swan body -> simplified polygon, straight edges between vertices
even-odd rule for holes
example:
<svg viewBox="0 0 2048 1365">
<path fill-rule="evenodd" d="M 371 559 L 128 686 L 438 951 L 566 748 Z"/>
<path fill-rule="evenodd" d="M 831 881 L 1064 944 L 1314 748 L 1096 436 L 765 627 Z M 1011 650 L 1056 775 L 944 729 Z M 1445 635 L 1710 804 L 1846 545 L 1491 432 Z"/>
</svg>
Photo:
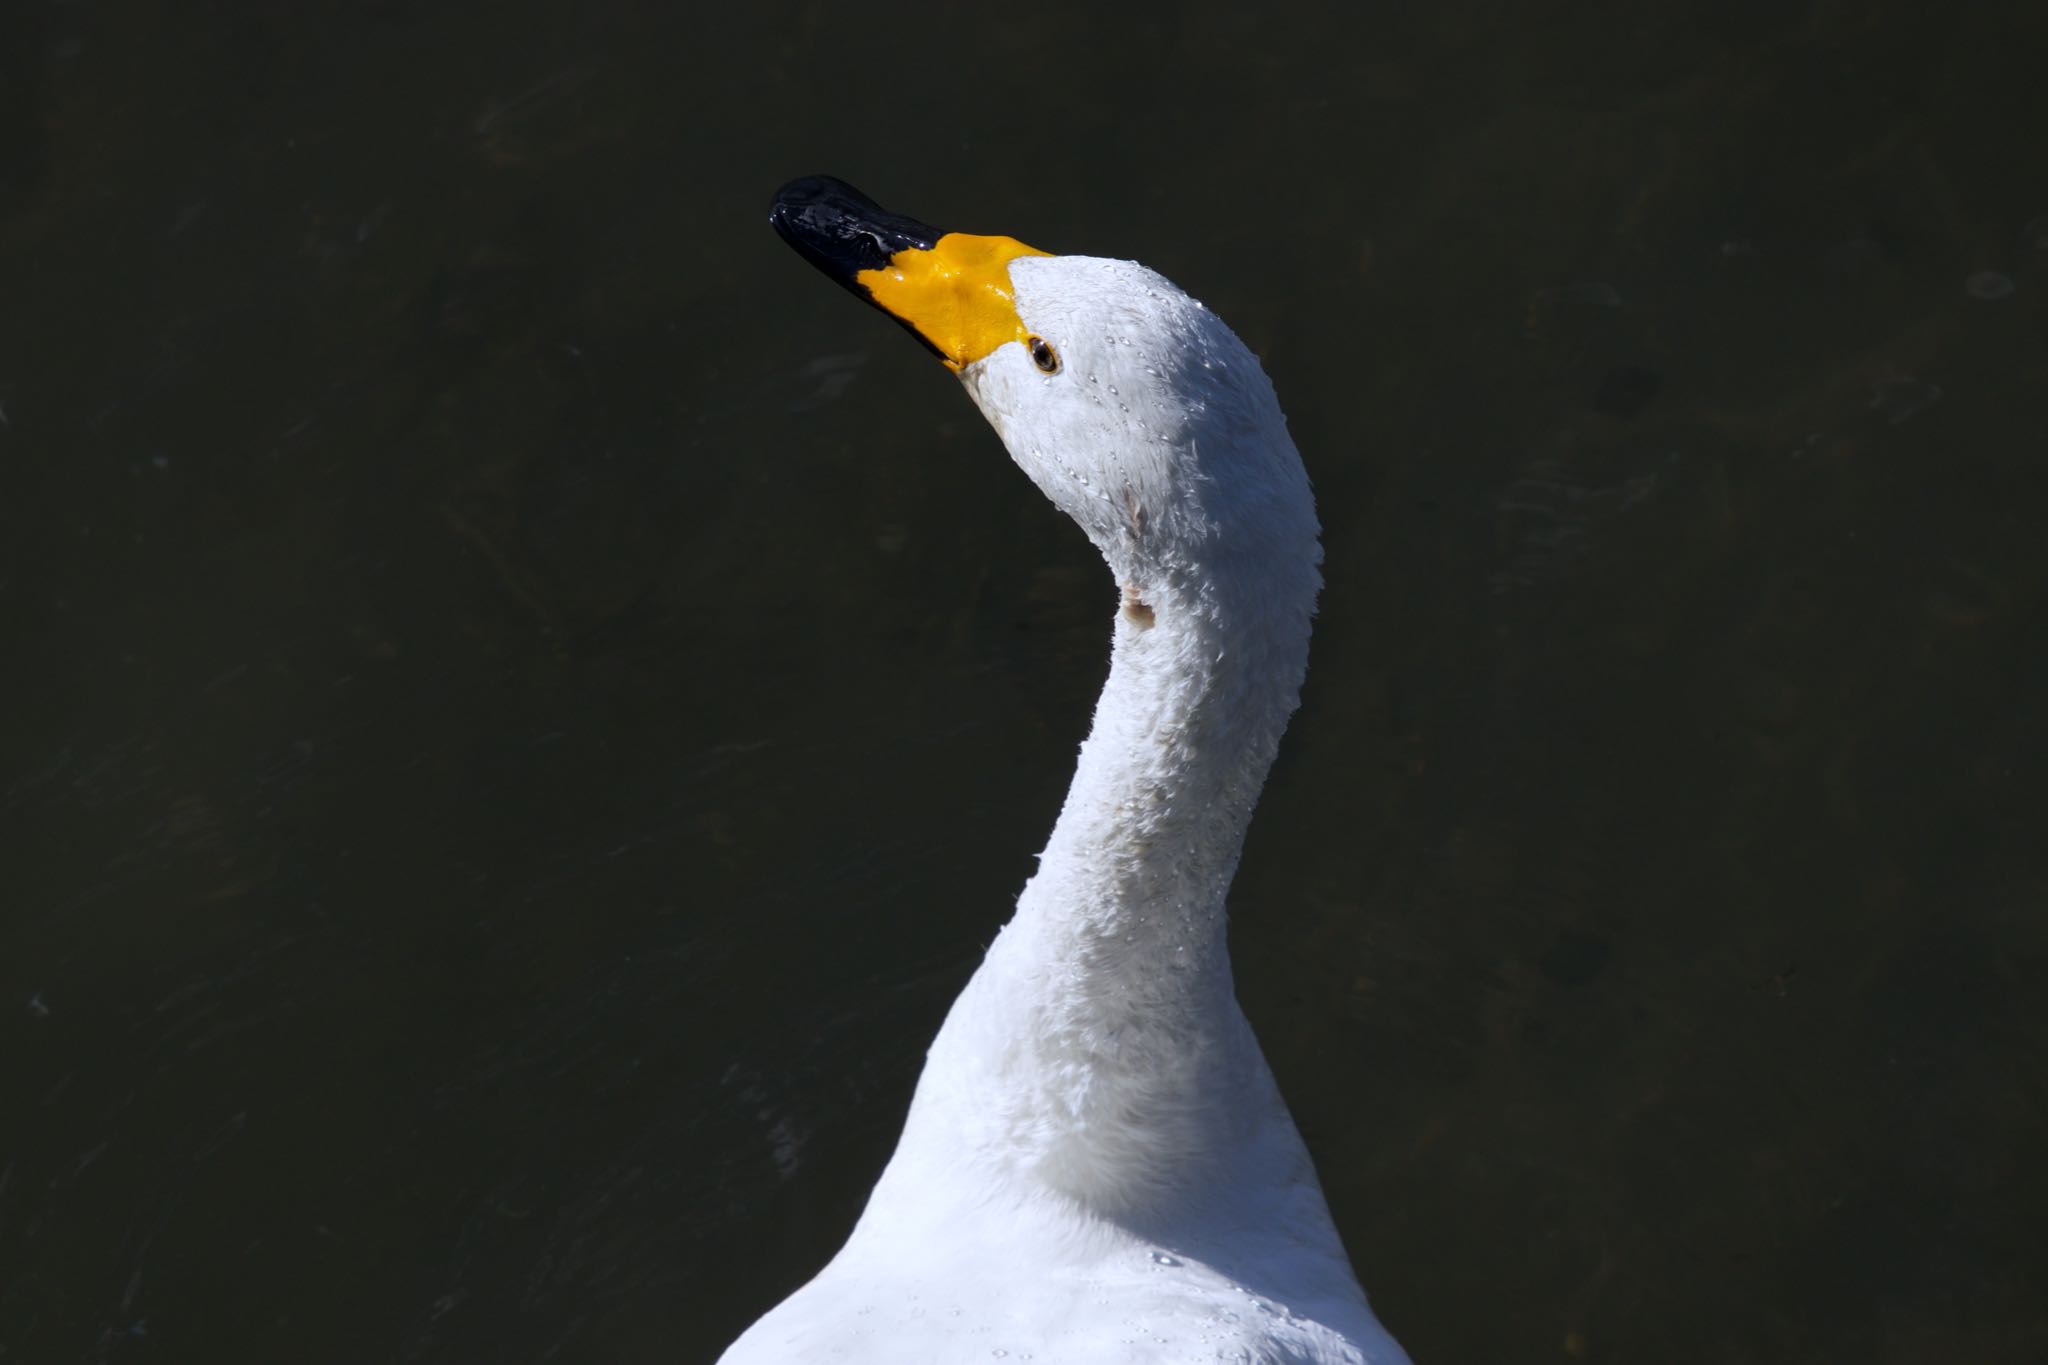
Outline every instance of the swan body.
<svg viewBox="0 0 2048 1365">
<path fill-rule="evenodd" d="M 814 178 L 784 188 L 772 217 L 792 246 L 907 325 L 955 370 L 1018 464 L 1098 547 L 1120 586 L 1110 669 L 1068 796 L 1034 877 L 933 1042 L 898 1147 L 845 1247 L 818 1275 L 758 1322 L 723 1357 L 724 1365 L 991 1361 L 1405 1365 L 1406 1357 L 1373 1317 L 1331 1222 L 1313 1167 L 1232 990 L 1223 905 L 1252 809 L 1298 696 L 1319 575 L 1318 528 L 1306 475 L 1258 362 L 1218 318 L 1158 275 L 1132 262 L 1046 255 L 1004 238 L 965 238 L 887 214 L 841 182 Z"/>
</svg>

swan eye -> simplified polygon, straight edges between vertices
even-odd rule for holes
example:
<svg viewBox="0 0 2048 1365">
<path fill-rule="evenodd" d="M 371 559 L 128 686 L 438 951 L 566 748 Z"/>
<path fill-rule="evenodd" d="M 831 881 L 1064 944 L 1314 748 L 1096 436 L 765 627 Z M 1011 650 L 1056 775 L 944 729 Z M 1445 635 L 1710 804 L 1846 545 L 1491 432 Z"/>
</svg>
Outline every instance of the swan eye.
<svg viewBox="0 0 2048 1365">
<path fill-rule="evenodd" d="M 1052 346 L 1040 337 L 1033 335 L 1025 340 L 1035 366 L 1048 375 L 1057 373 L 1061 367 L 1059 358 Z"/>
</svg>

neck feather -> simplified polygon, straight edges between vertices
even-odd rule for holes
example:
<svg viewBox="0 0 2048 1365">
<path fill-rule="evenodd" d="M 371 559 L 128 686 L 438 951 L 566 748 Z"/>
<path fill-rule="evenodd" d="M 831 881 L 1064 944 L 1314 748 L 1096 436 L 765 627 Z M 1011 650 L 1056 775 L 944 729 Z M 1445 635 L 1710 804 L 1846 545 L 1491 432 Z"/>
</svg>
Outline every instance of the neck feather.
<svg viewBox="0 0 2048 1365">
<path fill-rule="evenodd" d="M 1110 670 L 1061 815 L 1020 902 L 1016 923 L 1082 982 L 1099 977 L 1103 995 L 1159 1006 L 1185 991 L 1228 990 L 1224 905 L 1250 818 L 1298 696 L 1307 650 L 1307 603 L 1227 601 L 1169 589 L 1118 617 Z"/>
<path fill-rule="evenodd" d="M 1205 574 L 1147 594 L 1150 613 L 1120 613 L 1109 674 L 1062 813 L 1018 908 L 935 1042 L 905 1142 L 932 1142 L 990 1174 L 1061 1194 L 1097 1212 L 1129 1217 L 1174 1205 L 1249 1145 L 1269 1140 L 1275 1119 L 1298 1147 L 1232 991 L 1223 906 L 1252 811 L 1299 693 L 1316 579 L 1312 541 L 1282 582 Z"/>
</svg>

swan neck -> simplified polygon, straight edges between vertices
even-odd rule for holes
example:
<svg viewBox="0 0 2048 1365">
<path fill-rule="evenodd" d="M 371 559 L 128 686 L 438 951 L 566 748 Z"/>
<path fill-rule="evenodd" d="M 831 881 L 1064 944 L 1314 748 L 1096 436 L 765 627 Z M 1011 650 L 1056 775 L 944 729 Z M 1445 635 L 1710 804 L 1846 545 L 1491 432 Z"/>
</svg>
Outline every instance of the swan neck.
<svg viewBox="0 0 2048 1365">
<path fill-rule="evenodd" d="M 1160 979 L 1228 988 L 1224 904 L 1251 816 L 1297 698 L 1307 654 L 1308 603 L 1232 604 L 1215 596 L 1169 591 L 1147 593 L 1142 613 L 1125 606 L 1117 622 L 1110 670 L 1062 812 L 1019 906 L 1019 927 L 1038 920 L 1049 933 L 1050 948 L 1074 972 L 1122 977 L 1112 984 L 1155 997 Z"/>
</svg>

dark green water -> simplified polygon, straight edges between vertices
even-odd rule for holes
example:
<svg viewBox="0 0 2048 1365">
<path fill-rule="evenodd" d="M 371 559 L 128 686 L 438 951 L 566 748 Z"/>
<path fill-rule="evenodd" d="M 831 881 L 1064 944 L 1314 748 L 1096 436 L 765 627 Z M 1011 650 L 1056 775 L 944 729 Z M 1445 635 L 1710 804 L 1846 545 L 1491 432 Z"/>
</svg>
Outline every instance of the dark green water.
<svg viewBox="0 0 2048 1365">
<path fill-rule="evenodd" d="M 893 1139 L 924 1045 L 1032 866 L 1101 676 L 1114 589 L 926 353 L 790 256 L 763 220 L 783 178 L 826 170 L 930 222 L 1151 263 L 1215 306 L 1266 359 L 1319 488 L 1329 577 L 1307 697 L 1254 830 L 1234 903 L 1240 982 L 1378 1311 L 1420 1362 L 2037 1362 L 2048 1358 L 2048 846 L 2048 90 L 2039 4 L 1381 4 L 1263 16 L 1237 4 L 1117 21 L 1058 4 L 982 8 L 16 2 L 0 22 L 0 1361 L 13 1362 L 700 1362 L 837 1247 Z"/>
</svg>

